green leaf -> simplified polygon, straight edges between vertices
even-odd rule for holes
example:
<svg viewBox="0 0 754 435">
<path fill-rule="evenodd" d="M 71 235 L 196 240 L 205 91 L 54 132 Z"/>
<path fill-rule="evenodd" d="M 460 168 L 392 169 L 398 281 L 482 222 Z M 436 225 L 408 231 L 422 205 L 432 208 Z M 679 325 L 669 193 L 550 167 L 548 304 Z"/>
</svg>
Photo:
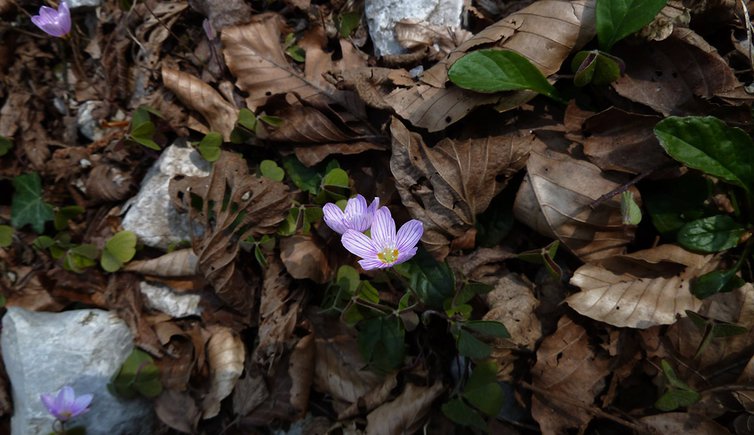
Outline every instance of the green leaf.
<svg viewBox="0 0 754 435">
<path fill-rule="evenodd" d="M 596 9 L 596 28 L 600 48 L 604 51 L 609 51 L 615 43 L 629 35 L 638 31 L 643 27 L 651 22 L 657 14 L 665 5 L 668 0 L 597 0 Z"/>
<path fill-rule="evenodd" d="M 463 286 L 456 296 L 453 301 L 456 304 L 464 304 L 472 299 L 474 296 L 487 293 L 491 291 L 494 287 L 488 284 L 483 283 L 479 282 L 469 281 L 463 284 Z"/>
<path fill-rule="evenodd" d="M 502 389 L 497 381 L 497 375 L 498 365 L 493 361 L 485 361 L 477 364 L 464 388 L 463 397 L 468 400 L 471 404 L 484 413 L 490 416 L 496 416 L 502 407 L 504 399 Z"/>
<path fill-rule="evenodd" d="M 322 176 L 315 169 L 304 166 L 296 157 L 291 155 L 283 158 L 283 166 L 286 172 L 289 176 L 294 184 L 300 189 L 308 192 L 314 195 L 318 193 Z"/>
<path fill-rule="evenodd" d="M 477 360 L 489 357 L 492 351 L 492 347 L 477 338 L 469 332 L 461 328 L 458 332 L 457 345 L 459 354 Z"/>
<path fill-rule="evenodd" d="M 11 224 L 16 228 L 20 228 L 25 225 L 29 224 L 36 233 L 44 233 L 44 226 L 46 222 L 52 220 L 54 216 L 53 208 L 42 199 L 42 190 L 40 177 L 36 172 L 24 174 L 15 177 L 12 182 L 14 190 L 11 207 Z"/>
<path fill-rule="evenodd" d="M 296 233 L 298 224 L 298 220 L 300 212 L 301 212 L 299 206 L 295 206 L 290 209 L 288 214 L 285 220 L 281 224 L 278 228 L 277 233 L 282 236 L 290 236 Z"/>
<path fill-rule="evenodd" d="M 633 193 L 629 191 L 626 191 L 621 194 L 621 213 L 624 226 L 625 225 L 638 225 L 641 221 L 642 217 L 642 213 L 640 208 L 633 198 Z"/>
<path fill-rule="evenodd" d="M 348 265 L 340 266 L 337 272 L 335 281 L 338 286 L 352 295 L 355 294 L 361 282 L 359 273 L 356 269 Z"/>
<path fill-rule="evenodd" d="M 108 272 L 114 272 L 120 269 L 124 264 L 132 259 L 136 251 L 137 236 L 133 232 L 127 231 L 121 231 L 116 234 L 106 242 L 102 255 L 100 263 L 102 268 Z"/>
<path fill-rule="evenodd" d="M 221 153 L 221 147 L 223 140 L 222 135 L 217 132 L 208 132 L 198 144 L 198 149 L 203 158 L 209 162 L 217 161 L 220 157 Z"/>
<path fill-rule="evenodd" d="M 82 207 L 77 205 L 68 206 L 62 207 L 56 210 L 54 218 L 54 226 L 57 231 L 61 231 L 67 227 L 69 220 L 77 216 L 86 210 Z"/>
<path fill-rule="evenodd" d="M 277 181 L 282 181 L 285 175 L 285 171 L 277 165 L 277 163 L 271 160 L 263 160 L 260 164 L 260 173 L 265 177 Z"/>
<path fill-rule="evenodd" d="M 654 406 L 661 411 L 667 412 L 692 405 L 700 400 L 701 398 L 700 394 L 693 390 L 687 390 L 671 388 L 667 391 L 656 401 Z"/>
<path fill-rule="evenodd" d="M 348 11 L 340 14 L 337 21 L 338 29 L 339 34 L 341 38 L 346 38 L 350 36 L 358 27 L 361 21 L 361 17 L 362 15 L 360 11 Z"/>
<path fill-rule="evenodd" d="M 107 388 L 114 394 L 129 399 L 135 398 L 139 394 L 149 398 L 156 397 L 162 390 L 162 386 L 159 379 L 159 370 L 151 356 L 139 349 L 135 348 L 123 364 L 118 372 L 116 372 Z"/>
<path fill-rule="evenodd" d="M 5 225 L 0 225 L 0 248 L 5 248 L 11 246 L 13 239 L 14 230 L 11 226 Z"/>
<path fill-rule="evenodd" d="M 303 211 L 303 221 L 302 230 L 305 234 L 309 234 L 311 229 L 312 224 L 321 221 L 323 217 L 323 211 L 321 207 L 317 206 L 311 207 L 305 207 Z"/>
<path fill-rule="evenodd" d="M 270 115 L 266 115 L 262 114 L 264 115 L 260 115 L 257 119 L 273 127 L 280 127 L 285 121 L 283 118 L 275 116 Z"/>
<path fill-rule="evenodd" d="M 674 370 L 670 364 L 665 360 L 661 360 L 661 368 L 666 379 L 671 387 L 690 390 L 691 388 L 685 382 L 678 378 Z"/>
<path fill-rule="evenodd" d="M 669 155 L 678 161 L 691 168 L 696 169 L 742 188 L 749 194 L 754 183 L 754 143 L 747 133 L 738 128 L 731 128 L 715 117 L 669 117 L 657 124 L 654 130 L 662 146 Z"/>
<path fill-rule="evenodd" d="M 467 328 L 481 334 L 493 337 L 504 338 L 510 338 L 510 334 L 502 322 L 494 321 L 474 320 L 462 323 L 462 327 Z"/>
<path fill-rule="evenodd" d="M 455 278 L 453 273 L 449 266 L 445 263 L 439 263 L 428 253 L 420 246 L 417 253 L 412 260 L 395 266 L 395 270 L 405 277 L 409 279 L 409 286 L 416 294 L 421 301 L 433 308 L 438 309 L 442 308 L 444 300 L 452 296 L 455 291 Z"/>
<path fill-rule="evenodd" d="M 340 168 L 333 168 L 323 177 L 322 182 L 322 187 L 333 186 L 333 187 L 348 188 L 349 186 L 349 178 L 347 172 Z"/>
<path fill-rule="evenodd" d="M 135 142 L 141 145 L 146 147 L 157 151 L 161 150 L 160 146 L 153 140 L 151 138 L 143 137 L 133 137 L 133 135 L 130 139 Z"/>
<path fill-rule="evenodd" d="M 405 332 L 402 323 L 399 318 L 392 316 L 380 316 L 374 318 L 368 319 L 360 323 L 359 327 L 358 344 L 360 351 L 364 357 L 371 365 L 375 369 L 379 372 L 388 372 L 400 366 L 403 362 L 405 348 L 404 339 Z"/>
<path fill-rule="evenodd" d="M 257 119 L 253 113 L 248 108 L 244 108 L 239 110 L 237 124 L 243 127 L 253 133 L 256 131 L 257 123 Z"/>
<path fill-rule="evenodd" d="M 729 270 L 718 270 L 710 272 L 695 278 L 690 282 L 690 291 L 696 298 L 703 299 L 718 293 L 729 292 L 739 288 L 745 284 L 745 281 L 736 275 L 736 269 Z"/>
<path fill-rule="evenodd" d="M 642 198 L 655 227 L 660 233 L 667 234 L 676 232 L 688 222 L 704 217 L 705 211 L 705 202 L 711 194 L 709 181 L 703 176 L 697 173 L 689 173 L 679 178 L 646 183 L 642 191 Z"/>
<path fill-rule="evenodd" d="M 482 49 L 467 54 L 456 61 L 448 71 L 448 77 L 455 84 L 462 88 L 485 93 L 491 93 L 503 91 L 529 89 L 548 96 L 558 101 L 562 101 L 556 90 L 547 80 L 537 67 L 532 64 L 527 58 L 513 51 L 490 49 Z"/>
<path fill-rule="evenodd" d="M 678 243 L 686 249 L 707 253 L 713 253 L 723 251 L 735 247 L 746 230 L 728 215 L 718 215 L 696 220 L 688 223 L 678 231 Z"/>
<path fill-rule="evenodd" d="M 98 251 L 94 245 L 88 244 L 82 244 L 82 245 L 71 247 L 65 254 L 63 265 L 64 269 L 77 273 L 82 273 L 87 268 L 93 266 L 96 262 Z"/>
<path fill-rule="evenodd" d="M 477 234 L 476 235 L 476 245 L 483 247 L 493 247 L 499 245 L 508 234 L 512 228 L 514 223 L 513 206 L 516 194 L 516 189 L 510 188 L 506 188 L 492 200 L 487 209 L 481 214 L 477 216 L 476 223 Z"/>
<path fill-rule="evenodd" d="M 4 136 L 0 135 L 0 157 L 6 155 L 13 147 L 13 142 L 8 138 Z"/>
<path fill-rule="evenodd" d="M 444 403 L 441 408 L 444 415 L 452 421 L 463 426 L 469 426 L 477 428 L 483 431 L 487 429 L 487 425 L 483 417 L 478 414 L 476 410 L 467 405 L 460 399 L 456 398 Z"/>
<path fill-rule="evenodd" d="M 605 86 L 620 78 L 622 72 L 626 67 L 621 59 L 598 50 L 591 51 L 582 51 L 576 54 L 572 62 L 572 69 L 575 73 L 574 78 L 574 84 L 578 87 L 583 87 L 590 83 L 600 86 Z"/>
</svg>

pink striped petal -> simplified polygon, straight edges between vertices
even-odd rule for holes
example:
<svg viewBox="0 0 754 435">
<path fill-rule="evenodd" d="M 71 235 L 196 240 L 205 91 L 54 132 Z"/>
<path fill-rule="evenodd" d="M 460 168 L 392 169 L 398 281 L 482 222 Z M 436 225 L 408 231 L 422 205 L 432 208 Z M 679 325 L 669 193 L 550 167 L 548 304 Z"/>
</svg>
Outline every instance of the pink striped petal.
<svg viewBox="0 0 754 435">
<path fill-rule="evenodd" d="M 378 250 L 376 249 L 372 240 L 365 235 L 357 231 L 349 229 L 342 236 L 341 241 L 344 247 L 350 252 L 364 259 L 376 259 Z"/>
<path fill-rule="evenodd" d="M 371 229 L 371 235 L 377 249 L 377 251 L 381 251 L 382 249 L 395 247 L 395 241 L 396 235 L 395 222 L 391 216 L 390 210 L 386 207 L 381 207 L 375 214 Z"/>
<path fill-rule="evenodd" d="M 412 219 L 404 224 L 397 232 L 396 241 L 396 247 L 399 251 L 401 253 L 415 247 L 423 235 L 423 225 L 419 220 Z"/>
</svg>

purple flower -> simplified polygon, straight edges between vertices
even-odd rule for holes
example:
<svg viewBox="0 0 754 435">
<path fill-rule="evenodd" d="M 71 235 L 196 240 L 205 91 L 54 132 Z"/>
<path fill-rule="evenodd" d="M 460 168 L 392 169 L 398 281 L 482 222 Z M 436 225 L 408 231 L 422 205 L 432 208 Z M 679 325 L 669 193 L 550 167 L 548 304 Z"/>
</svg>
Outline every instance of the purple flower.
<svg viewBox="0 0 754 435">
<path fill-rule="evenodd" d="M 349 229 L 354 230 L 359 232 L 363 232 L 370 228 L 376 211 L 379 207 L 379 198 L 375 198 L 370 206 L 367 207 L 366 199 L 358 193 L 357 196 L 348 200 L 344 213 L 335 203 L 328 203 L 324 205 L 323 210 L 325 223 L 333 230 L 339 234 L 343 234 Z"/>
<path fill-rule="evenodd" d="M 47 393 L 39 395 L 41 400 L 49 412 L 60 421 L 63 422 L 89 411 L 89 406 L 93 398 L 92 394 L 85 394 L 76 398 L 73 387 L 65 386 L 55 394 L 53 393 Z"/>
<path fill-rule="evenodd" d="M 359 262 L 363 269 L 368 270 L 379 268 L 387 268 L 406 261 L 415 255 L 417 250 L 416 246 L 423 234 L 423 226 L 420 221 L 413 219 L 404 224 L 396 233 L 396 226 L 388 208 L 384 207 L 375 212 L 374 219 L 371 229 L 371 238 L 354 229 L 348 229 L 343 235 L 341 240 L 344 247 L 352 253 L 362 258 Z"/>
<path fill-rule="evenodd" d="M 62 37 L 68 34 L 71 29 L 71 18 L 69 9 L 66 2 L 62 1 L 57 10 L 46 6 L 42 6 L 39 11 L 39 15 L 32 16 L 31 21 L 38 27 L 46 33 L 52 36 L 58 37 Z"/>
</svg>

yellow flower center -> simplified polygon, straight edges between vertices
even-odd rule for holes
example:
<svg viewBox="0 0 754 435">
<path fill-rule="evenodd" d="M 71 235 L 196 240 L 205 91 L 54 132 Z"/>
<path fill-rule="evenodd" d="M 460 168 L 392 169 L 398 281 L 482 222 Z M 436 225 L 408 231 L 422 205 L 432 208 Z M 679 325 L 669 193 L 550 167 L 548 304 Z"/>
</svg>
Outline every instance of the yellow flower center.
<svg viewBox="0 0 754 435">
<path fill-rule="evenodd" d="M 383 251 L 378 253 L 377 256 L 378 259 L 385 264 L 390 264 L 396 261 L 400 252 L 396 249 L 392 248 L 385 248 Z"/>
</svg>

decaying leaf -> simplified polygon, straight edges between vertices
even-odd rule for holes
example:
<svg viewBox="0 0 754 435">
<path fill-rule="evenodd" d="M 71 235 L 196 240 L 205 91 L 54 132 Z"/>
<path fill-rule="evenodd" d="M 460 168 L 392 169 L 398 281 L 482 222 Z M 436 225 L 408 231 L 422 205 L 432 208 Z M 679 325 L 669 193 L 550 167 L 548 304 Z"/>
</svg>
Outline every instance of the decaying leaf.
<svg viewBox="0 0 754 435">
<path fill-rule="evenodd" d="M 516 357 L 511 350 L 519 346 L 533 351 L 535 343 L 542 337 L 540 320 L 536 316 L 535 311 L 539 304 L 533 293 L 533 284 L 514 274 L 507 274 L 499 279 L 493 290 L 483 296 L 489 307 L 489 311 L 483 316 L 483 320 L 491 320 L 503 323 L 510 334 L 510 339 L 497 339 L 491 357 L 497 361 L 499 369 L 498 374 L 498 380 L 509 380 Z"/>
<path fill-rule="evenodd" d="M 221 133 L 226 141 L 230 140 L 230 134 L 234 127 L 238 116 L 239 109 L 225 99 L 209 85 L 198 78 L 186 73 L 166 67 L 162 67 L 162 77 L 164 85 L 177 96 L 183 103 L 201 114 L 209 124 L 210 130 Z"/>
<path fill-rule="evenodd" d="M 662 245 L 657 247 L 607 259 L 599 263 L 590 263 L 578 268 L 569 282 L 583 290 L 568 297 L 566 301 L 571 307 L 583 315 L 615 326 L 645 329 L 657 325 L 673 324 L 679 316 L 685 316 L 685 310 L 697 311 L 703 302 L 689 292 L 689 280 L 716 268 L 719 260 L 710 255 L 705 256 L 688 252 L 675 245 Z"/>
<path fill-rule="evenodd" d="M 562 63 L 571 53 L 586 44 L 595 35 L 594 20 L 594 0 L 561 1 L 547 0 L 533 3 L 485 29 L 461 45 L 444 60 L 428 70 L 421 77 L 421 83 L 412 87 L 395 89 L 384 99 L 396 113 L 417 127 L 425 128 L 432 132 L 441 130 L 464 117 L 475 107 L 507 100 L 502 106 L 513 108 L 533 98 L 535 94 L 527 91 L 506 93 L 502 95 L 482 95 L 452 86 L 446 88 L 447 72 L 455 61 L 472 49 L 492 47 L 516 51 L 532 62 L 546 76 L 552 75 L 559 70 Z"/>
<path fill-rule="evenodd" d="M 673 413 L 665 413 L 643 417 L 639 421 L 645 424 L 663 434 L 669 434 L 682 433 L 685 435 L 711 435 L 709 434 L 723 435 L 731 433 L 727 429 L 711 419 L 699 414 L 677 412 Z"/>
<path fill-rule="evenodd" d="M 318 283 L 322 283 L 326 282 L 331 278 L 333 271 L 330 265 L 326 254 L 323 250 L 320 244 L 316 243 L 311 236 L 303 235 L 296 235 L 280 239 L 281 258 L 288 272 L 293 278 L 300 279 L 310 279 Z"/>
<path fill-rule="evenodd" d="M 188 393 L 169 389 L 164 389 L 160 395 L 155 400 L 154 404 L 156 413 L 161 422 L 174 429 L 184 433 L 194 433 L 200 418 L 201 413 L 193 398 Z"/>
<path fill-rule="evenodd" d="M 206 419 L 214 417 L 220 412 L 220 402 L 231 393 L 238 379 L 243 372 L 245 355 L 245 347 L 241 339 L 229 328 L 217 326 L 207 344 L 207 356 L 210 370 L 211 384 L 210 390 L 203 400 L 202 405 L 202 417 Z"/>
<path fill-rule="evenodd" d="M 132 176 L 128 173 L 113 165 L 100 163 L 94 166 L 90 172 L 86 182 L 86 192 L 89 197 L 96 202 L 101 201 L 106 201 L 110 202 L 124 200 L 131 192 L 134 183 Z"/>
<path fill-rule="evenodd" d="M 527 175 L 520 187 L 514 205 L 515 217 L 543 235 L 559 239 L 566 247 L 585 261 L 591 261 L 623 253 L 627 244 L 633 239 L 634 228 L 623 226 L 619 195 L 601 203 L 595 207 L 591 207 L 592 202 L 617 188 L 621 185 L 609 179 L 593 164 L 547 148 L 541 145 L 532 150 L 527 163 Z M 632 188 L 636 201 L 641 202 L 638 190 Z"/>
<path fill-rule="evenodd" d="M 184 277 L 196 275 L 199 272 L 198 267 L 198 258 L 191 248 L 187 248 L 170 252 L 156 258 L 144 260 L 131 261 L 125 265 L 124 270 L 139 273 L 143 275 L 149 275 L 163 277 Z"/>
<path fill-rule="evenodd" d="M 410 19 L 404 19 L 395 24 L 395 33 L 396 39 L 400 45 L 410 51 L 414 51 L 428 49 L 427 60 L 438 60 L 448 54 L 473 36 L 471 33 L 461 28 L 453 28 L 445 26 L 439 26 L 428 23 Z"/>
<path fill-rule="evenodd" d="M 203 234 L 192 236 L 193 249 L 199 259 L 199 268 L 221 299 L 243 314 L 254 304 L 253 288 L 236 267 L 236 259 L 239 249 L 239 242 L 251 236 L 256 237 L 274 232 L 277 226 L 287 215 L 290 205 L 289 189 L 285 184 L 267 178 L 250 175 L 245 160 L 238 154 L 223 152 L 213 166 L 212 171 L 208 177 L 194 177 L 174 178 L 170 184 L 170 194 L 174 204 L 180 211 L 188 211 L 190 220 L 203 227 Z"/>
<path fill-rule="evenodd" d="M 535 394 L 532 400 L 532 415 L 539 424 L 543 433 L 564 433 L 567 428 L 585 428 L 593 416 L 585 408 L 592 407 L 597 394 L 604 386 L 604 377 L 610 372 L 608 360 L 597 355 L 590 347 L 586 330 L 565 316 L 559 320 L 557 331 L 544 339 L 537 353 L 537 361 L 532 371 L 532 384 L 540 390 L 554 393 L 552 398 L 541 394 Z M 581 404 L 580 406 L 558 400 L 558 397 L 566 397 Z"/>
<path fill-rule="evenodd" d="M 390 126 L 393 139 L 393 152 L 390 164 L 403 203 L 409 210 L 412 216 L 424 223 L 424 233 L 422 240 L 426 248 L 438 259 L 446 258 L 452 247 L 463 248 L 473 247 L 476 216 L 486 209 L 495 195 L 500 192 L 509 178 L 523 166 L 534 136 L 515 131 L 505 135 L 458 141 L 447 138 L 430 148 L 425 144 L 420 135 L 411 132 L 394 117 Z"/>
<path fill-rule="evenodd" d="M 354 417 L 363 412 L 369 412 L 386 401 L 390 397 L 392 390 L 396 387 L 398 382 L 397 377 L 397 373 L 392 373 L 384 378 L 383 382 L 371 391 L 360 398 L 338 414 L 338 420 L 342 420 Z"/>
<path fill-rule="evenodd" d="M 420 427 L 434 400 L 442 394 L 445 389 L 441 381 L 428 387 L 418 386 L 411 383 L 406 385 L 403 392 L 394 400 L 384 404 L 368 414 L 366 435 L 396 435 L 416 432 Z"/>
</svg>

